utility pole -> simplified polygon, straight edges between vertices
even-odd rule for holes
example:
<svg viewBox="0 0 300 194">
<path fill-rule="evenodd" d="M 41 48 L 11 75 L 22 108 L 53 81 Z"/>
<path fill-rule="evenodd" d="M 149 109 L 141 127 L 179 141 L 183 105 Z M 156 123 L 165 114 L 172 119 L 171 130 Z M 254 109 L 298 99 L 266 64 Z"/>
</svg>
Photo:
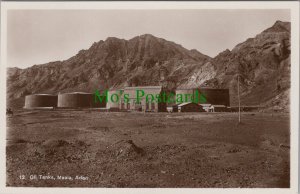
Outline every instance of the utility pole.
<svg viewBox="0 0 300 194">
<path fill-rule="evenodd" d="M 239 111 L 239 124 L 241 122 L 241 118 L 240 105 L 240 93 L 239 89 L 240 85 L 239 82 L 240 76 L 238 73 L 238 97 Z"/>
</svg>

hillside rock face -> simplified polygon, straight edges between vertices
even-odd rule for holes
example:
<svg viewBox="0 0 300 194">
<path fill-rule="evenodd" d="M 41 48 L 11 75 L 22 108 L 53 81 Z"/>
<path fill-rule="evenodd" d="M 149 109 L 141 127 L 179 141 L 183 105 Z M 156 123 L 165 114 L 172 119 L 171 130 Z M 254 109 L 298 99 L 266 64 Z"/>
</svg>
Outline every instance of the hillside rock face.
<svg viewBox="0 0 300 194">
<path fill-rule="evenodd" d="M 7 91 L 8 102 L 17 99 L 24 99 L 24 96 L 33 93 L 54 93 L 72 91 L 92 92 L 96 89 L 117 88 L 126 86 L 153 85 L 160 85 L 169 89 L 205 86 L 217 88 L 230 88 L 231 105 L 236 105 L 237 78 L 240 74 L 242 103 L 249 105 L 255 105 L 266 103 L 290 88 L 290 23 L 277 21 L 272 27 L 236 46 L 232 51 L 226 50 L 213 59 L 195 50 L 188 50 L 175 43 L 147 34 L 127 40 L 110 37 L 103 41 L 95 42 L 89 49 L 79 51 L 77 55 L 64 61 L 58 61 L 40 65 L 35 65 L 26 69 L 8 68 Z M 289 104 L 280 102 L 277 104 Z M 278 99 L 282 101 L 287 99 Z"/>
<path fill-rule="evenodd" d="M 212 78 L 206 74 L 202 76 L 198 72 L 203 68 L 213 70 L 213 66 L 209 63 L 210 57 L 206 56 L 195 50 L 188 50 L 179 45 L 151 35 L 147 34 L 128 40 L 113 38 L 108 38 L 104 41 L 100 41 L 94 44 L 87 50 L 82 50 L 75 56 L 65 61 L 61 61 L 53 62 L 41 65 L 35 65 L 24 70 L 11 67 L 8 71 L 8 98 L 18 98 L 31 93 L 40 93 L 45 92 L 56 93 L 66 91 L 87 91 L 92 92 L 96 89 L 116 88 L 125 86 L 152 85 L 163 85 L 164 87 L 173 88 L 183 84 L 188 85 L 198 85 L 208 78 Z M 186 83 L 192 79 L 192 82 Z"/>
<path fill-rule="evenodd" d="M 259 105 L 271 100 L 282 93 L 286 92 L 290 87 L 290 23 L 277 21 L 273 26 L 267 29 L 253 38 L 250 38 L 244 42 L 236 46 L 232 51 L 226 50 L 215 57 L 212 62 L 216 71 L 216 76 L 212 79 L 206 81 L 202 86 L 207 86 L 219 88 L 230 88 L 231 105 L 237 105 L 237 90 L 238 74 L 240 77 L 241 103 L 247 105 Z M 278 99 L 278 104 L 289 104 L 282 102 L 288 100 L 285 96 L 281 99 Z M 287 108 L 285 105 L 281 108 Z"/>
</svg>

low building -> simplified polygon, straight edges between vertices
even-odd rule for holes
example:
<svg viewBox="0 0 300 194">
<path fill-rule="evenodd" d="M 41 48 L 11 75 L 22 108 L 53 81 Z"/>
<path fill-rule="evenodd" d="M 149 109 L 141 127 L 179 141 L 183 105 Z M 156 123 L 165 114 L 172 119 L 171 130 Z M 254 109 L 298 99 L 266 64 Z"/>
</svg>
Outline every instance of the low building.
<svg viewBox="0 0 300 194">
<path fill-rule="evenodd" d="M 211 105 L 210 107 L 210 111 L 208 112 L 228 112 L 228 110 L 226 106 L 222 105 Z"/>
<path fill-rule="evenodd" d="M 174 112 L 173 111 L 173 106 L 168 106 L 167 108 L 167 112 L 170 113 Z"/>
<path fill-rule="evenodd" d="M 107 92 L 108 96 L 107 100 L 107 104 L 106 108 L 111 111 L 119 111 L 121 109 L 120 105 L 122 96 L 124 92 L 124 90 L 122 89 L 112 89 Z"/>
<path fill-rule="evenodd" d="M 32 94 L 34 95 L 29 95 L 25 97 L 25 103 L 24 108 L 27 109 L 45 108 L 52 108 L 57 107 L 58 96 L 57 95 L 45 94 Z"/>
<path fill-rule="evenodd" d="M 190 102 L 187 102 L 179 104 L 173 106 L 173 112 L 204 112 L 204 110 L 201 105 L 200 105 L 196 103 Z"/>
<path fill-rule="evenodd" d="M 206 112 L 210 112 L 211 104 L 200 104 L 202 107 Z"/>
</svg>

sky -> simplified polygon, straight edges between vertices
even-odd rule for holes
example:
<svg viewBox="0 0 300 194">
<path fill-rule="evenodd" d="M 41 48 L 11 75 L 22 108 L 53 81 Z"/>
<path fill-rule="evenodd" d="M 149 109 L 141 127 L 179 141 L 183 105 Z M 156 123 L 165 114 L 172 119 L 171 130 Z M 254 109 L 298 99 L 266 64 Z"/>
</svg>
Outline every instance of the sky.
<svg viewBox="0 0 300 194">
<path fill-rule="evenodd" d="M 65 60 L 77 54 L 80 49 L 87 49 L 95 42 L 106 39 L 108 37 L 114 37 L 128 39 L 144 34 L 151 34 L 157 37 L 172 41 L 188 49 L 197 49 L 198 51 L 211 57 L 215 56 L 226 49 L 230 49 L 249 38 L 253 37 L 267 28 L 272 26 L 277 20 L 284 21 L 290 21 L 290 14 L 289 10 L 265 10 L 262 9 L 258 10 L 9 10 L 7 21 L 7 61 L 9 67 L 15 67 L 24 68 L 53 61 L 61 60 Z"/>
</svg>

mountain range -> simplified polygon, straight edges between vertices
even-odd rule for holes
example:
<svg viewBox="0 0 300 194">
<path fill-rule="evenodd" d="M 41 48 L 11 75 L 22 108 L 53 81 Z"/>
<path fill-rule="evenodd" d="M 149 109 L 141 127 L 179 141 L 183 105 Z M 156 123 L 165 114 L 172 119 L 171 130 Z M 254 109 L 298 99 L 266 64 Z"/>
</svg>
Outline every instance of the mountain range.
<svg viewBox="0 0 300 194">
<path fill-rule="evenodd" d="M 96 89 L 119 88 L 126 86 L 137 86 L 160 85 L 168 89 L 201 87 L 220 88 L 229 88 L 231 106 L 237 105 L 237 81 L 239 76 L 240 81 L 241 101 L 242 105 L 257 105 L 278 110 L 288 111 L 289 107 L 290 75 L 290 23 L 277 21 L 274 25 L 255 36 L 237 45 L 231 50 L 225 50 L 213 58 L 205 55 L 194 49 L 189 50 L 180 45 L 170 41 L 147 34 L 135 37 L 129 40 L 120 39 L 112 37 L 93 43 L 91 47 L 86 50 L 80 50 L 75 56 L 63 61 L 56 61 L 30 67 L 25 69 L 13 68 L 7 68 L 7 96 L 8 106 L 23 106 L 25 95 L 37 93 L 53 93 L 75 91 L 92 92 Z"/>
</svg>

